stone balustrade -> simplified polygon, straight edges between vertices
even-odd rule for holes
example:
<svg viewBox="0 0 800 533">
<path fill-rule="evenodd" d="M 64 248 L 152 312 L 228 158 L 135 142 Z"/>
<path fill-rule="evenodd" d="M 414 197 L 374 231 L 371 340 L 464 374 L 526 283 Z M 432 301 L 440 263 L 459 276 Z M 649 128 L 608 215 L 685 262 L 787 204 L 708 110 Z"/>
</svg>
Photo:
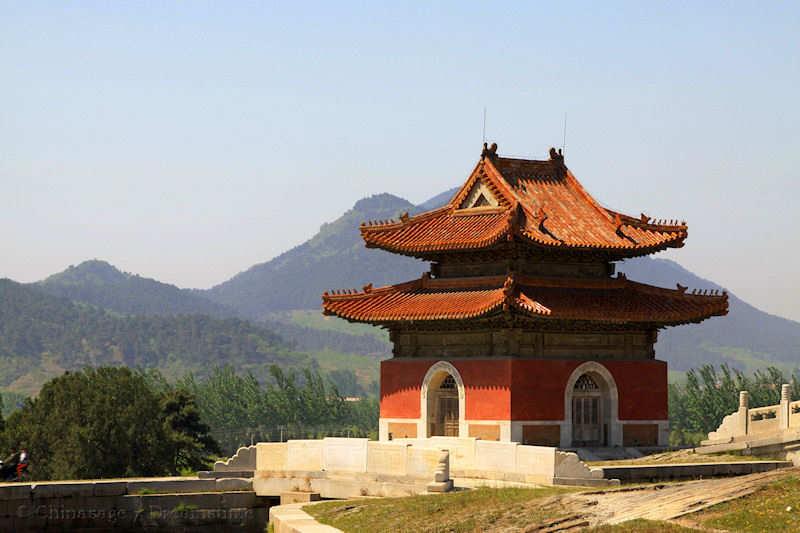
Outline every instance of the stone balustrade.
<svg viewBox="0 0 800 533">
<path fill-rule="evenodd" d="M 523 445 L 515 442 L 484 441 L 476 438 L 433 437 L 426 439 L 398 439 L 391 442 L 400 442 L 417 447 L 427 447 L 450 450 L 450 472 L 453 477 L 554 485 L 609 485 L 611 481 L 603 478 L 602 470 L 588 467 L 575 453 L 562 451 L 552 447 Z"/>
<path fill-rule="evenodd" d="M 603 478 L 603 470 L 590 468 L 573 453 L 550 447 L 521 445 L 513 442 L 484 441 L 474 438 L 435 437 L 427 439 L 398 439 L 391 441 L 374 441 L 352 438 L 329 438 L 313 440 L 292 440 L 282 443 L 257 443 L 254 488 L 259 495 L 274 495 L 289 491 L 318 492 L 325 498 L 403 495 L 434 491 L 445 491 L 451 489 L 450 476 L 492 481 L 537 484 L 607 485 L 613 482 Z"/>
<path fill-rule="evenodd" d="M 781 399 L 779 404 L 758 408 L 749 408 L 749 394 L 746 390 L 740 392 L 738 410 L 726 416 L 716 431 L 709 433 L 708 438 L 701 443 L 704 447 L 750 440 L 764 437 L 781 435 L 793 429 L 800 429 L 800 402 L 791 402 L 791 385 L 783 384 L 781 388 Z"/>
</svg>

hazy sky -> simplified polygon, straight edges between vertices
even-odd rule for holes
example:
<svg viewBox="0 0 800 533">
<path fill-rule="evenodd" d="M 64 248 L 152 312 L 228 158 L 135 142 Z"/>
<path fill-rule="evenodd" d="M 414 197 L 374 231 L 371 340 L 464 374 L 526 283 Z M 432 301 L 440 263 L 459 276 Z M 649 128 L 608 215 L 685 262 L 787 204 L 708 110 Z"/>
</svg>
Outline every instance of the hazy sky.
<svg viewBox="0 0 800 533">
<path fill-rule="evenodd" d="M 480 154 L 482 108 L 488 107 L 487 137 L 498 142 L 502 154 L 545 158 L 548 146 L 561 144 L 563 115 L 568 113 L 566 164 L 603 204 L 637 215 L 686 219 L 691 227 L 685 248 L 665 254 L 770 312 L 799 319 L 800 199 L 800 5 L 796 2 L 497 3 L 350 3 L 118 2 L 2 2 L 0 17 L 0 276 L 30 282 L 89 258 L 103 258 L 123 269 L 186 287 L 208 287 L 300 243 L 366 195 L 387 191 L 418 202 L 462 182 Z"/>
</svg>

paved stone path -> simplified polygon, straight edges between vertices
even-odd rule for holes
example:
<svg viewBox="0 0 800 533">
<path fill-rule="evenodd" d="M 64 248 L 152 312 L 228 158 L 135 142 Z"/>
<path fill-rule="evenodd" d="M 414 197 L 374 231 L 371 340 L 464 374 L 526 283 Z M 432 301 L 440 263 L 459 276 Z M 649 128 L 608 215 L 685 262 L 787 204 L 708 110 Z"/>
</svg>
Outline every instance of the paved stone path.
<svg viewBox="0 0 800 533">
<path fill-rule="evenodd" d="M 768 472 L 730 478 L 714 479 L 628 488 L 571 495 L 566 498 L 564 503 L 575 510 L 574 519 L 588 521 L 591 525 L 604 524 L 615 524 L 639 518 L 654 520 L 673 520 L 723 502 L 742 497 L 752 493 L 764 484 L 791 473 L 800 473 L 800 468 L 788 468 Z M 553 524 L 554 528 L 549 531 L 564 531 L 570 528 L 558 528 L 558 524 Z"/>
</svg>

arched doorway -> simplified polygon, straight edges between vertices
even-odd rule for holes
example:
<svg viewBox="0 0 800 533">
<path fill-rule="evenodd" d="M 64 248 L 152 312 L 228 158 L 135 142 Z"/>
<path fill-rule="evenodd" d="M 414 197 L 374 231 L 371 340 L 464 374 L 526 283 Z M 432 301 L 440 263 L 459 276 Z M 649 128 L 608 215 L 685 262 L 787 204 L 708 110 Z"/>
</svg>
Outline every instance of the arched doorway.
<svg viewBox="0 0 800 533">
<path fill-rule="evenodd" d="M 612 376 L 604 366 L 595 362 L 588 362 L 577 368 L 568 381 L 565 396 L 566 434 L 562 434 L 562 446 L 571 447 L 596 447 L 615 446 L 620 444 L 620 431 L 617 413 L 618 405 L 617 387 Z"/>
<path fill-rule="evenodd" d="M 453 365 L 447 362 L 441 361 L 432 366 L 428 371 L 423 381 L 422 388 L 422 419 L 425 426 L 425 437 L 439 436 L 458 437 L 461 433 L 461 427 L 464 422 L 464 386 L 460 375 Z"/>
</svg>

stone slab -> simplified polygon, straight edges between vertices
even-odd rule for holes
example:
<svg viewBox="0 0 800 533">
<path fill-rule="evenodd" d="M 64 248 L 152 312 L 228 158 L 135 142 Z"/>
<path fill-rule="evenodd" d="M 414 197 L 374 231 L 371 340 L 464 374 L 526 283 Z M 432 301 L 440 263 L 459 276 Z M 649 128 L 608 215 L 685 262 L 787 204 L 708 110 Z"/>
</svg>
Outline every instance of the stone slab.
<svg viewBox="0 0 800 533">
<path fill-rule="evenodd" d="M 270 508 L 269 515 L 269 520 L 275 533 L 342 533 L 339 529 L 316 522 L 311 515 L 302 510 L 302 506 L 308 504 L 297 503 L 293 504 L 281 505 Z"/>
<path fill-rule="evenodd" d="M 548 483 L 555 475 L 555 463 L 556 449 L 551 447 L 531 446 L 525 445 L 516 447 L 516 471 L 524 475 L 526 479 L 532 480 L 539 483 Z"/>
<path fill-rule="evenodd" d="M 297 471 L 317 471 L 323 469 L 323 452 L 324 440 L 291 440 L 286 443 L 287 449 L 286 470 Z"/>
<path fill-rule="evenodd" d="M 379 475 L 404 476 L 407 474 L 408 452 L 408 447 L 406 444 L 389 442 L 369 442 L 367 445 L 367 472 Z"/>
<path fill-rule="evenodd" d="M 98 481 L 93 483 L 93 495 L 98 497 L 113 496 L 120 496 L 128 493 L 128 482 L 124 481 Z"/>
<path fill-rule="evenodd" d="M 221 478 L 215 480 L 215 490 L 220 491 L 252 491 L 252 478 Z"/>
<path fill-rule="evenodd" d="M 437 468 L 442 451 L 434 448 L 420 448 L 411 446 L 407 448 L 407 466 L 406 475 L 410 478 L 423 479 L 428 482 L 432 482 Z"/>
<path fill-rule="evenodd" d="M 190 479 L 183 478 L 163 479 L 129 481 L 127 484 L 127 494 L 136 494 L 142 491 L 162 493 L 171 493 L 207 492 L 216 490 L 216 480 L 212 479 L 202 479 L 194 478 Z"/>
<path fill-rule="evenodd" d="M 325 438 L 323 441 L 323 470 L 330 471 L 367 472 L 367 447 L 368 439 L 342 438 Z"/>
<path fill-rule="evenodd" d="M 291 492 L 280 493 L 280 504 L 282 505 L 296 503 L 306 503 L 316 501 L 320 501 L 321 497 L 318 492 L 309 492 L 291 491 Z"/>
<path fill-rule="evenodd" d="M 516 461 L 518 444 L 509 442 L 493 442 L 479 441 L 476 444 L 475 461 L 475 468 L 478 470 L 504 472 L 517 472 Z"/>
<path fill-rule="evenodd" d="M 793 466 L 792 461 L 750 461 L 746 462 L 704 463 L 661 465 L 626 465 L 601 467 L 605 479 L 618 479 L 624 483 L 686 479 L 728 476 L 736 476 L 769 471 Z"/>
<path fill-rule="evenodd" d="M 257 450 L 256 471 L 279 471 L 286 470 L 287 460 L 287 443 L 258 443 L 256 446 Z"/>
</svg>

